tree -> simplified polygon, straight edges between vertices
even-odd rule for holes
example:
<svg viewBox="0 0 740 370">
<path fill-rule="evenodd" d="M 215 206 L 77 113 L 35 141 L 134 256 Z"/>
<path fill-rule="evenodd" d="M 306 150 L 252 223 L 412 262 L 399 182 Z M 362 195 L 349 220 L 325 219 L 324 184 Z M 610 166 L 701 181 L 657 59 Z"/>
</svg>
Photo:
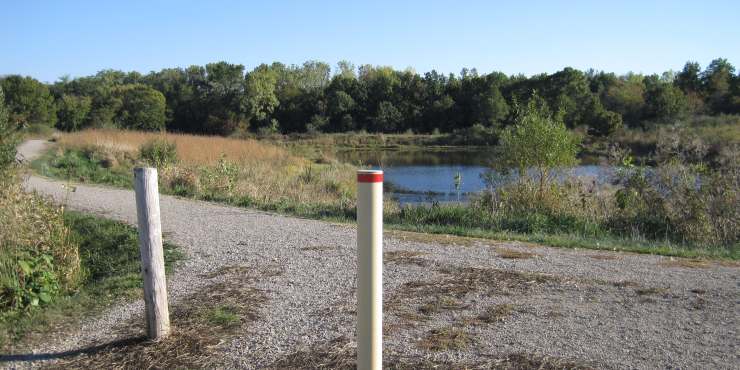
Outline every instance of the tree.
<svg viewBox="0 0 740 370">
<path fill-rule="evenodd" d="M 567 129 L 559 114 L 553 117 L 536 104 L 536 95 L 522 112 L 518 114 L 515 124 L 506 128 L 501 136 L 497 152 L 499 156 L 501 169 L 506 170 L 513 168 L 518 170 L 520 177 L 525 178 L 528 168 L 534 168 L 539 175 L 540 195 L 549 179 L 550 171 L 555 168 L 576 164 L 576 156 L 579 150 L 579 139 Z"/>
<path fill-rule="evenodd" d="M 593 115 L 589 120 L 589 134 L 603 137 L 610 136 L 622 127 L 623 122 L 622 120 L 622 116 L 618 113 L 606 110 L 599 104 L 595 104 L 595 108 L 593 110 Z"/>
<path fill-rule="evenodd" d="M 612 84 L 606 88 L 601 98 L 601 102 L 605 109 L 619 113 L 625 122 L 631 125 L 637 125 L 643 117 L 645 104 L 645 87 L 642 76 L 631 74 L 619 78 Z"/>
<path fill-rule="evenodd" d="M 676 75 L 675 84 L 678 87 L 686 94 L 693 93 L 700 93 L 702 89 L 702 82 L 700 77 L 701 71 L 700 65 L 695 62 L 687 62 L 684 67 L 683 70 Z"/>
<path fill-rule="evenodd" d="M 345 78 L 349 78 L 353 79 L 357 77 L 355 72 L 356 68 L 354 64 L 346 60 L 338 61 L 337 68 L 337 75 Z"/>
<path fill-rule="evenodd" d="M 121 107 L 116 119 L 122 128 L 153 131 L 158 130 L 164 130 L 165 126 L 165 111 L 166 107 L 164 95 L 151 87 L 139 84 L 123 85 L 116 89 L 116 93 L 121 99 Z"/>
<path fill-rule="evenodd" d="M 276 92 L 277 74 L 268 66 L 263 64 L 257 67 L 246 76 L 246 104 L 252 120 L 256 127 L 261 127 L 274 126 L 270 117 L 280 103 L 277 97 Z"/>
<path fill-rule="evenodd" d="M 32 124 L 38 124 L 52 126 L 56 123 L 56 112 L 53 98 L 48 87 L 44 84 L 30 77 L 22 77 L 17 75 L 14 75 L 3 78 L 0 82 L 5 93 L 5 102 L 10 113 L 9 117 L 12 122 L 20 126 L 26 126 Z"/>
<path fill-rule="evenodd" d="M 58 117 L 57 127 L 62 130 L 69 131 L 74 131 L 82 128 L 91 109 L 92 101 L 90 97 L 65 94 L 62 97 L 59 102 L 59 108 L 57 113 Z"/>
<path fill-rule="evenodd" d="M 248 125 L 246 117 L 246 104 L 244 72 L 244 66 L 239 64 L 231 64 L 224 62 L 206 64 L 205 72 L 205 80 L 199 91 L 198 100 L 201 117 L 205 117 L 205 122 L 200 126 L 203 132 L 211 134 L 229 135 L 238 129 L 246 130 Z"/>
<path fill-rule="evenodd" d="M 702 83 L 707 98 L 707 102 L 714 113 L 731 112 L 731 102 L 732 98 L 731 93 L 732 81 L 734 77 L 735 67 L 725 59 L 719 58 L 712 61 L 702 74 Z"/>
<path fill-rule="evenodd" d="M 17 140 L 16 133 L 17 126 L 9 120 L 9 112 L 5 104 L 5 97 L 2 86 L 0 86 L 0 176 L 5 177 L 3 172 L 6 171 L 15 160 Z"/>
<path fill-rule="evenodd" d="M 403 118 L 402 115 L 392 103 L 387 101 L 382 101 L 379 105 L 377 113 L 373 120 L 373 125 L 374 131 L 381 132 L 392 132 L 397 131 Z"/>
<path fill-rule="evenodd" d="M 662 80 L 656 75 L 652 75 L 645 78 L 645 84 L 646 88 L 645 97 L 645 118 L 652 119 L 661 122 L 668 122 L 685 114 L 688 110 L 688 103 L 684 94 L 671 82 Z"/>
<path fill-rule="evenodd" d="M 477 104 L 477 117 L 476 121 L 481 123 L 488 127 L 495 127 L 509 115 L 509 106 L 498 87 L 496 86 L 491 86 L 487 92 L 476 96 L 475 100 Z"/>
</svg>

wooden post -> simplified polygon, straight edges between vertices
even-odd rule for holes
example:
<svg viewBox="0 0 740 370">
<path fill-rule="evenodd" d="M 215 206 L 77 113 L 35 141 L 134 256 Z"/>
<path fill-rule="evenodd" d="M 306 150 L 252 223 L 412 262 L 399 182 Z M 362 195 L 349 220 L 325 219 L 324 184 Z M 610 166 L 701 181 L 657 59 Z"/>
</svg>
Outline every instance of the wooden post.
<svg viewBox="0 0 740 370">
<path fill-rule="evenodd" d="M 156 168 L 134 168 L 134 176 L 138 222 L 138 228 L 142 269 L 142 274 L 144 282 L 144 296 L 148 337 L 153 340 L 158 340 L 168 335 L 170 330 L 162 238 L 161 228 L 157 173 Z"/>
<path fill-rule="evenodd" d="M 358 183 L 357 216 L 358 280 L 357 303 L 357 313 L 358 317 L 357 328 L 357 370 L 380 370 L 382 366 L 382 313 L 383 231 L 383 172 L 375 170 L 359 170 L 357 173 Z"/>
</svg>

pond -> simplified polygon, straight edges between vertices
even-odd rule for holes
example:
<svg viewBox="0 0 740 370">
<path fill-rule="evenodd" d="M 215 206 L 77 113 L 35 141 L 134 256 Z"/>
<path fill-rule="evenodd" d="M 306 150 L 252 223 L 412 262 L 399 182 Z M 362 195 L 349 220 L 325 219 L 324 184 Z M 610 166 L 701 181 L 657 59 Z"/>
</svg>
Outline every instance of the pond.
<svg viewBox="0 0 740 370">
<path fill-rule="evenodd" d="M 457 150 L 429 151 L 419 150 L 409 151 L 387 150 L 349 150 L 336 152 L 335 156 L 341 161 L 357 165 L 365 165 L 384 170 L 386 191 L 401 204 L 426 204 L 434 202 L 466 202 L 471 194 L 479 192 L 487 188 L 487 183 L 483 178 L 491 172 L 491 166 L 495 159 L 493 152 L 482 150 Z M 609 167 L 590 164 L 586 164 L 563 170 L 554 175 L 560 178 L 575 177 L 601 184 L 610 181 L 614 171 Z"/>
</svg>

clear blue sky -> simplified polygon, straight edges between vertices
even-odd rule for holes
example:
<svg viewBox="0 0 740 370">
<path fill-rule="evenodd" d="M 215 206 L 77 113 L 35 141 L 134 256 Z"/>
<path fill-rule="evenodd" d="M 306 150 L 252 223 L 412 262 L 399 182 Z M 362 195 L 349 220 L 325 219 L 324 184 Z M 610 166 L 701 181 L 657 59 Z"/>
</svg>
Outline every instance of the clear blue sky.
<svg viewBox="0 0 740 370">
<path fill-rule="evenodd" d="M 712 58 L 726 57 L 734 64 L 740 64 L 740 4 L 736 1 L 461 1 L 288 1 L 112 1 L 63 1 L 17 0 L 0 5 L 0 74 L 24 74 L 52 82 L 62 75 L 83 76 L 107 68 L 145 72 L 162 68 L 221 61 L 243 64 L 249 69 L 263 62 L 279 61 L 291 65 L 314 59 L 334 64 L 343 58 L 358 64 L 390 65 L 397 68 L 411 67 L 420 72 L 436 69 L 445 73 L 458 73 L 462 67 L 476 67 L 480 72 L 501 71 L 508 74 L 551 72 L 570 66 L 582 69 L 593 68 L 622 73 L 629 71 L 651 73 L 680 69 L 687 60 L 698 61 L 704 68 Z"/>
</svg>

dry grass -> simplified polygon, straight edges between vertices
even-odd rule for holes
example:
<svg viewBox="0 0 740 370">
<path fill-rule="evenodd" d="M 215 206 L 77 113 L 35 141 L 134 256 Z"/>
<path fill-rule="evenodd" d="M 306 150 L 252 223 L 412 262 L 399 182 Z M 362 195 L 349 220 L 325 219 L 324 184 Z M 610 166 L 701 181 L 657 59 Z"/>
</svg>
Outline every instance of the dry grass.
<svg viewBox="0 0 740 370">
<path fill-rule="evenodd" d="M 318 252 L 331 251 L 335 251 L 340 249 L 340 247 L 338 246 L 330 246 L 322 245 L 320 246 L 313 246 L 303 247 L 299 249 L 302 251 L 314 251 Z"/>
<path fill-rule="evenodd" d="M 653 295 L 657 295 L 662 294 L 668 292 L 669 289 L 667 288 L 649 287 L 651 288 L 640 288 L 635 290 L 635 294 L 642 296 Z"/>
<path fill-rule="evenodd" d="M 484 323 L 494 323 L 503 321 L 507 317 L 511 315 L 514 310 L 514 306 L 510 304 L 499 304 L 490 306 L 483 312 L 477 317 L 477 320 Z"/>
<path fill-rule="evenodd" d="M 449 296 L 440 296 L 438 297 L 433 297 L 431 301 L 423 305 L 418 308 L 418 312 L 424 315 L 430 315 L 439 313 L 444 311 L 457 310 L 462 310 L 467 308 L 470 306 L 463 303 L 459 300 Z"/>
<path fill-rule="evenodd" d="M 350 340 L 343 336 L 334 339 L 327 343 L 319 345 L 313 346 L 311 348 L 297 351 L 277 360 L 266 369 L 342 369 L 347 370 L 352 369 L 356 369 L 356 344 L 349 341 Z"/>
<path fill-rule="evenodd" d="M 384 253 L 384 262 L 397 264 L 400 265 L 411 265 L 424 266 L 428 265 L 429 261 L 418 257 L 427 253 L 412 251 L 403 251 L 392 251 Z"/>
<path fill-rule="evenodd" d="M 119 169 L 118 173 L 129 173 L 124 167 L 139 161 L 139 150 L 142 145 L 156 139 L 162 139 L 175 143 L 178 159 L 175 164 L 160 170 L 160 183 L 164 189 L 173 191 L 177 194 L 202 198 L 232 201 L 238 204 L 270 209 L 290 208 L 319 209 L 353 209 L 356 186 L 354 167 L 340 163 L 316 164 L 304 158 L 292 155 L 286 150 L 278 146 L 249 139 L 238 139 L 210 136 L 113 130 L 85 130 L 78 132 L 61 134 L 58 140 L 61 149 L 81 150 L 100 160 L 101 166 L 110 166 L 111 170 Z"/>
<path fill-rule="evenodd" d="M 621 288 L 631 287 L 635 287 L 639 286 L 639 284 L 635 282 L 626 280 L 622 280 L 624 281 L 619 281 L 611 283 L 614 287 Z"/>
<path fill-rule="evenodd" d="M 557 282 L 557 278 L 548 275 L 495 269 L 477 268 L 444 268 L 439 270 L 442 276 L 423 281 L 414 281 L 406 283 L 390 294 L 384 304 L 387 310 L 402 321 L 401 326 L 415 325 L 412 323 L 427 321 L 430 315 L 440 314 L 454 310 L 465 310 L 472 306 L 471 302 L 465 302 L 469 293 L 481 293 L 491 296 L 503 296 L 524 294 L 531 290 L 548 283 Z"/>
<path fill-rule="evenodd" d="M 696 259 L 672 258 L 659 262 L 659 265 L 665 267 L 672 267 L 695 268 L 707 268 L 710 266 L 709 261 Z"/>
<path fill-rule="evenodd" d="M 429 244 L 435 244 L 451 246 L 463 246 L 467 247 L 479 244 L 491 244 L 490 240 L 465 237 L 443 234 L 431 234 L 394 230 L 389 230 L 385 232 L 386 236 L 394 238 L 400 241 Z"/>
<path fill-rule="evenodd" d="M 461 350 L 476 342 L 475 339 L 463 330 L 455 327 L 445 327 L 443 328 L 433 329 L 418 343 L 419 347 L 427 350 L 436 351 Z"/>
<path fill-rule="evenodd" d="M 598 254 L 596 255 L 589 255 L 590 258 L 597 260 L 618 260 L 622 258 L 612 254 Z"/>
<path fill-rule="evenodd" d="M 152 140 L 161 138 L 176 144 L 179 158 L 183 162 L 200 165 L 212 165 L 217 163 L 224 154 L 228 160 L 240 163 L 252 163 L 266 161 L 271 163 L 280 162 L 301 162 L 299 158 L 289 155 L 287 151 L 279 147 L 263 143 L 250 139 L 233 139 L 217 136 L 202 136 L 182 134 L 113 130 L 99 130 L 93 129 L 76 132 L 60 134 L 58 141 L 63 147 L 82 149 L 93 147 L 107 148 L 112 151 L 136 153 L 143 144 Z"/>
<path fill-rule="evenodd" d="M 220 359 L 215 350 L 221 343 L 238 334 L 244 334 L 244 329 L 252 322 L 259 318 L 258 313 L 266 298 L 263 292 L 250 286 L 256 276 L 244 273 L 244 269 L 234 269 L 227 281 L 208 285 L 177 303 L 171 312 L 172 334 L 163 340 L 155 342 L 145 340 L 142 336 L 144 329 L 142 320 L 131 321 L 116 328 L 120 339 L 114 342 L 83 351 L 76 357 L 54 363 L 51 367 L 73 369 L 83 368 L 132 369 L 171 368 L 207 368 L 218 367 Z"/>
<path fill-rule="evenodd" d="M 531 258 L 540 257 L 540 255 L 535 253 L 521 251 L 505 248 L 498 247 L 496 250 L 499 256 L 500 257 L 506 259 L 527 259 Z"/>
</svg>

